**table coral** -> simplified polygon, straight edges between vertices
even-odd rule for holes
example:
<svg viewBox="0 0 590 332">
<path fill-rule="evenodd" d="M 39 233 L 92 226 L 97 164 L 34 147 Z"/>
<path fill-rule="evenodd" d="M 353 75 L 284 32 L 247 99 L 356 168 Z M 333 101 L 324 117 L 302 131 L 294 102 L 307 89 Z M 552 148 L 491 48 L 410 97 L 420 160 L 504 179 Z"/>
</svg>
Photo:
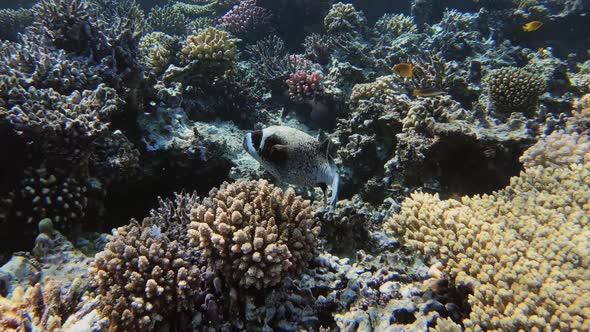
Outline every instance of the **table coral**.
<svg viewBox="0 0 590 332">
<path fill-rule="evenodd" d="M 193 246 L 198 247 L 209 265 L 232 287 L 261 289 L 276 285 L 286 276 L 299 273 L 305 268 L 312 257 L 318 245 L 318 236 L 320 228 L 312 218 L 310 203 L 295 195 L 292 188 L 284 192 L 263 180 L 258 181 L 242 181 L 232 184 L 225 183 L 218 189 L 213 189 L 203 203 L 192 210 L 189 234 Z"/>
<path fill-rule="evenodd" d="M 386 227 L 402 237 L 405 245 L 419 252 L 429 260 L 442 262 L 452 282 L 470 286 L 474 292 L 468 299 L 472 309 L 470 317 L 462 322 L 467 330 L 529 330 L 533 329 L 586 330 L 590 328 L 590 314 L 587 310 L 590 291 L 590 263 L 587 239 L 590 235 L 590 190 L 590 165 L 586 163 L 557 167 L 535 166 L 527 169 L 518 177 L 514 177 L 508 187 L 489 195 L 464 197 L 459 200 L 440 200 L 436 195 L 416 193 L 402 203 L 401 212 L 391 218 Z"/>
</svg>

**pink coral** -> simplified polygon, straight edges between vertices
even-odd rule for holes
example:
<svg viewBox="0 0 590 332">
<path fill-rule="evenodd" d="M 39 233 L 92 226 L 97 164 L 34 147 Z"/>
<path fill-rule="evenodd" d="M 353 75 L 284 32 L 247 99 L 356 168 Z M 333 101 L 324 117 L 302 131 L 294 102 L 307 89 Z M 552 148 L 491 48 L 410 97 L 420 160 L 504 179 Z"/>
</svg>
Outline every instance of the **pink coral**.
<svg viewBox="0 0 590 332">
<path fill-rule="evenodd" d="M 323 87 L 321 83 L 322 79 L 321 73 L 319 72 L 308 73 L 303 71 L 298 71 L 294 73 L 291 73 L 289 79 L 286 80 L 289 91 L 289 100 L 300 103 L 306 101 L 312 100 L 323 93 Z"/>
<path fill-rule="evenodd" d="M 242 0 L 228 12 L 219 20 L 218 27 L 228 31 L 237 35 L 244 34 L 255 31 L 260 28 L 267 25 L 271 15 L 270 11 L 262 7 L 256 6 L 256 0 Z"/>
</svg>

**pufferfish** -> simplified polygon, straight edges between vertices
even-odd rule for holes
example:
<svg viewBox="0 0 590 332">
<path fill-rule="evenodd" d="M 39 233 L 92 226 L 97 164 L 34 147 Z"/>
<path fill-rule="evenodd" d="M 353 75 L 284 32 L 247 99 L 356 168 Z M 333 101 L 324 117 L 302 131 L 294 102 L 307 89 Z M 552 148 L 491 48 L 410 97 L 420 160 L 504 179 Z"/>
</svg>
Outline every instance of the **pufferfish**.
<svg viewBox="0 0 590 332">
<path fill-rule="evenodd" d="M 255 159 L 272 175 L 283 182 L 299 186 L 320 186 L 327 197 L 327 185 L 331 184 L 332 192 L 329 202 L 329 212 L 333 213 L 337 201 L 339 178 L 334 161 L 328 154 L 330 139 L 321 142 L 306 133 L 296 129 L 284 126 L 271 126 L 264 129 L 251 132 L 246 134 L 243 140 L 243 148 Z"/>
</svg>

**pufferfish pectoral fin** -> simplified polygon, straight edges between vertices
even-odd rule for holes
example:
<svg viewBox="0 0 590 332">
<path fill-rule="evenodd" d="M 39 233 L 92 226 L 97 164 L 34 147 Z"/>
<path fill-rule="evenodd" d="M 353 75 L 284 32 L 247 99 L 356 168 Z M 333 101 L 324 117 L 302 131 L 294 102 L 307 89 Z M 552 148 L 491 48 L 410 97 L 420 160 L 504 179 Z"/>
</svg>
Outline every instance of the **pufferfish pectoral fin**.
<svg viewBox="0 0 590 332">
<path fill-rule="evenodd" d="M 328 200 L 328 188 L 326 183 L 319 183 L 318 185 L 321 189 L 323 193 L 324 197 L 324 204 L 326 204 L 327 206 Z"/>
</svg>

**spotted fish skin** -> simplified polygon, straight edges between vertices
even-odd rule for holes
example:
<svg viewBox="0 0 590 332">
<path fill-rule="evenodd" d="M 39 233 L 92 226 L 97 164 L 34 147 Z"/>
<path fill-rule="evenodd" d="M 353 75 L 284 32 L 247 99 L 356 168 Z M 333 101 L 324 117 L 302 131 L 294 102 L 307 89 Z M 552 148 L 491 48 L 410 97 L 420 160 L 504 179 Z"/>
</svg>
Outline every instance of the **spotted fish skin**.
<svg viewBox="0 0 590 332">
<path fill-rule="evenodd" d="M 281 181 L 298 186 L 319 186 L 332 185 L 332 195 L 330 201 L 330 206 L 332 210 L 337 200 L 338 185 L 339 177 L 334 163 L 326 151 L 327 146 L 321 143 L 313 137 L 299 130 L 284 126 L 273 126 L 260 130 L 254 131 L 245 135 L 243 142 L 244 149 L 275 177 Z"/>
</svg>

